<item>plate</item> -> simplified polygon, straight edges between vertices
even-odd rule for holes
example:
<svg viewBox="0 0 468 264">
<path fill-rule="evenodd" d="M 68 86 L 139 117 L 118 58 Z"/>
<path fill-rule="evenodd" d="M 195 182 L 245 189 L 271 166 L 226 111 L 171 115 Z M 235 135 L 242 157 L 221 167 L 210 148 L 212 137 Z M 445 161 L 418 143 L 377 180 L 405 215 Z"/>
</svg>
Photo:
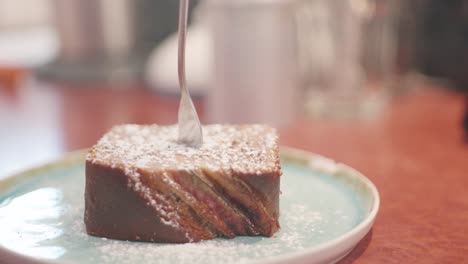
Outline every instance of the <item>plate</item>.
<svg viewBox="0 0 468 264">
<path fill-rule="evenodd" d="M 280 210 L 280 219 L 281 229 L 272 238 L 258 237 L 238 237 L 234 239 L 218 239 L 189 244 L 165 244 L 119 241 L 88 236 L 85 232 L 83 220 L 85 175 L 84 168 L 85 152 L 74 152 L 57 161 L 11 176 L 0 182 L 0 259 L 2 263 L 136 263 L 289 263 L 325 263 L 336 262 L 352 250 L 371 228 L 379 207 L 379 196 L 376 188 L 367 178 L 352 168 L 317 155 L 296 149 L 282 148 L 281 153 L 283 173 L 281 185 Z"/>
</svg>

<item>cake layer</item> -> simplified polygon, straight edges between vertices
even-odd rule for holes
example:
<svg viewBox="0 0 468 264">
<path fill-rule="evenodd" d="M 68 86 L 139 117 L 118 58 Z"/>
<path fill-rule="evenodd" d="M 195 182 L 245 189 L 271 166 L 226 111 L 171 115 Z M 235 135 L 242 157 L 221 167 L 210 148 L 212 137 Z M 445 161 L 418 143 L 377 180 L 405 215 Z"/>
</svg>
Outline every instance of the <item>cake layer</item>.
<svg viewBox="0 0 468 264">
<path fill-rule="evenodd" d="M 177 143 L 176 127 L 124 125 L 113 128 L 89 152 L 86 163 L 85 223 L 89 234 L 111 238 L 129 240 L 183 243 L 219 237 L 234 237 L 240 235 L 258 235 L 271 236 L 278 230 L 280 171 L 278 148 L 278 136 L 274 129 L 261 125 L 243 126 L 230 126 L 214 125 L 204 127 L 204 144 L 199 148 L 191 148 Z"/>
<path fill-rule="evenodd" d="M 122 240 L 181 243 L 214 238 L 218 236 L 208 228 L 202 227 L 199 219 L 191 220 L 193 224 L 189 227 L 191 238 L 187 237 L 187 232 L 177 223 L 170 218 L 182 215 L 185 209 L 186 219 L 192 216 L 188 207 L 183 205 L 179 205 L 177 215 L 175 208 L 170 208 L 176 204 L 169 204 L 170 195 L 166 198 L 158 199 L 158 195 L 155 191 L 151 198 L 146 196 L 141 192 L 137 192 L 128 187 L 132 180 L 122 170 L 99 165 L 88 163 L 86 165 L 86 176 L 85 215 L 84 217 L 87 233 L 96 236 Z"/>
</svg>

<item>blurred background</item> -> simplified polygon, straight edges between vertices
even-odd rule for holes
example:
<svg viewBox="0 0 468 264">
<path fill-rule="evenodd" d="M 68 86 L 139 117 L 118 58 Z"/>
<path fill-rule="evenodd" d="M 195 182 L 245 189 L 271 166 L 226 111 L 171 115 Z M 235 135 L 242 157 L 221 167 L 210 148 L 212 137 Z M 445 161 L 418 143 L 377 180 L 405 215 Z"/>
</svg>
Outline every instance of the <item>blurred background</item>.
<svg viewBox="0 0 468 264">
<path fill-rule="evenodd" d="M 359 158 L 358 146 L 384 146 L 391 149 L 396 138 L 418 138 L 421 134 L 434 133 L 431 142 L 441 137 L 450 137 L 462 144 L 463 133 L 464 91 L 468 85 L 468 2 L 460 0 L 441 1 L 433 0 L 392 1 L 388 0 L 331 0 L 239 1 L 193 0 L 187 45 L 188 85 L 204 123 L 268 123 L 281 129 L 283 143 L 312 150 L 353 163 Z M 89 147 L 113 125 L 121 123 L 176 123 L 178 98 L 176 37 L 178 2 L 172 0 L 0 0 L 0 175 L 61 156 L 64 152 Z"/>
<path fill-rule="evenodd" d="M 378 188 L 382 202 L 377 221 L 373 229 L 342 263 L 466 263 L 467 242 L 463 226 L 468 220 L 468 162 L 468 122 L 466 92 L 468 88 L 468 0 L 192 0 L 187 45 L 187 72 L 188 86 L 203 123 L 266 123 L 279 128 L 281 145 L 307 150 L 349 165 L 365 174 Z M 61 157 L 68 152 L 91 147 L 112 125 L 128 123 L 169 125 L 176 123 L 179 98 L 177 75 L 177 0 L 0 0 L 0 179 L 19 171 Z"/>
</svg>

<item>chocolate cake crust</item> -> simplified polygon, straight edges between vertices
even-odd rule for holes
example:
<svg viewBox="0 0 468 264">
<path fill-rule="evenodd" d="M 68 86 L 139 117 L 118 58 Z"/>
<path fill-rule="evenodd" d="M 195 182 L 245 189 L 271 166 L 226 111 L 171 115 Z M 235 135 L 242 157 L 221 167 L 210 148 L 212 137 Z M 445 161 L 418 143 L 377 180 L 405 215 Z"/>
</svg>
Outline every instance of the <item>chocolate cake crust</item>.
<svg viewBox="0 0 468 264">
<path fill-rule="evenodd" d="M 272 236 L 279 228 L 279 193 L 281 170 L 278 151 L 278 136 L 275 129 L 261 125 L 232 126 L 228 125 L 212 125 L 204 127 L 204 144 L 198 148 L 193 148 L 177 143 L 177 126 L 137 125 L 121 125 L 113 128 L 89 151 L 86 161 L 85 220 L 87 232 L 92 235 L 125 240 L 179 243 L 190 242 L 220 237 L 230 238 L 241 235 L 255 235 Z"/>
</svg>

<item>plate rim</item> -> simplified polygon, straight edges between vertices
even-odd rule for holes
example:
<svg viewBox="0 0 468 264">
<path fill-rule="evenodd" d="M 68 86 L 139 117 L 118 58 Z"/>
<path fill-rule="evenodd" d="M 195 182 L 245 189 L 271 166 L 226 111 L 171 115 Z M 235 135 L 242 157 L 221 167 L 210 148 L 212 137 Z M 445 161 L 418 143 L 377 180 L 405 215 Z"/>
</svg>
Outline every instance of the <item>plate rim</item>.
<svg viewBox="0 0 468 264">
<path fill-rule="evenodd" d="M 342 173 L 363 183 L 370 192 L 373 199 L 369 210 L 365 218 L 357 225 L 350 230 L 335 238 L 313 247 L 306 248 L 297 252 L 287 253 L 286 254 L 247 262 L 253 264 L 274 264 L 294 262 L 295 263 L 310 263 L 310 257 L 315 256 L 322 251 L 322 257 L 313 261 L 318 263 L 326 261 L 337 261 L 349 254 L 352 250 L 364 237 L 369 232 L 372 227 L 380 207 L 380 195 L 375 185 L 367 177 L 357 170 L 347 165 L 335 161 L 327 157 L 304 150 L 285 146 L 280 146 L 280 157 L 290 160 L 291 162 L 302 163 L 310 169 L 328 174 Z M 69 165 L 74 165 L 78 161 L 84 158 L 88 150 L 82 149 L 66 153 L 60 157 L 33 167 L 27 168 L 7 176 L 0 180 L 0 189 L 7 188 L 12 185 L 17 181 L 30 177 L 39 171 L 43 171 L 49 168 L 60 167 L 65 167 Z M 54 264 L 75 263 L 62 260 L 52 260 L 36 258 L 13 251 L 0 245 L 0 256 L 6 257 L 6 260 L 19 261 L 30 264 Z M 340 249 L 339 252 L 333 253 L 333 249 Z M 326 164 L 326 166 L 321 166 L 318 164 Z M 329 171 L 333 166 L 333 172 Z"/>
<path fill-rule="evenodd" d="M 338 237 L 313 247 L 307 248 L 303 250 L 248 263 L 263 264 L 298 263 L 309 263 L 336 262 L 347 256 L 368 233 L 373 225 L 380 207 L 380 196 L 378 190 L 372 181 L 371 181 L 363 174 L 357 170 L 349 166 L 318 154 L 313 153 L 305 150 L 289 147 L 281 146 L 282 155 L 295 159 L 296 158 L 307 160 L 308 162 L 307 166 L 312 169 L 318 171 L 325 172 L 329 175 L 328 166 L 321 167 L 312 165 L 322 163 L 335 166 L 336 173 L 340 172 L 357 179 L 365 184 L 370 191 L 373 199 L 370 209 L 366 216 L 360 223 L 350 230 L 344 233 Z M 342 249 L 339 253 L 333 253 L 323 254 L 321 258 L 310 261 L 310 257 L 315 256 L 320 252 L 329 252 L 338 247 Z"/>
</svg>

